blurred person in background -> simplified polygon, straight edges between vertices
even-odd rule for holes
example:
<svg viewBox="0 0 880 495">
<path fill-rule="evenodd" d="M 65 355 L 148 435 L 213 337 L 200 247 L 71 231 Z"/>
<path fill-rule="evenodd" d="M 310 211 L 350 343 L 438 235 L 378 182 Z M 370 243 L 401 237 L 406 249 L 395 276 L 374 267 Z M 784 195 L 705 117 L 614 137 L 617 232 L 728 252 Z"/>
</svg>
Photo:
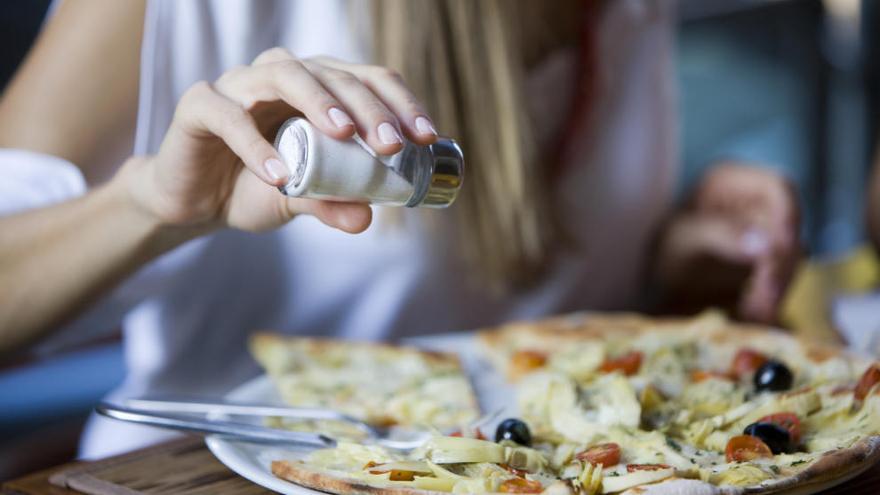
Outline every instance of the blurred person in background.
<svg viewBox="0 0 880 495">
<path fill-rule="evenodd" d="M 0 103 L 0 287 L 0 348 L 9 351 L 51 333 L 64 336 L 122 322 L 129 375 L 113 398 L 152 394 L 220 394 L 258 373 L 246 350 L 247 335 L 258 327 L 363 340 L 469 328 L 579 309 L 644 309 L 646 304 L 668 311 L 694 311 L 709 305 L 721 305 L 743 319 L 773 322 L 797 255 L 798 207 L 784 179 L 754 166 L 727 161 L 711 170 L 680 208 L 672 204 L 678 157 L 673 67 L 674 1 L 665 0 L 529 2 L 483 1 L 129 1 L 62 2 Z M 467 179 L 457 202 L 449 211 L 371 210 L 365 205 L 284 198 L 273 186 L 286 182 L 270 140 L 282 120 L 301 114 L 334 138 L 360 133 L 380 154 L 397 152 L 402 138 L 430 144 L 437 129 L 459 140 L 468 162 Z M 96 456 L 127 450 L 161 438 L 155 431 L 94 418 L 87 427 L 81 453 Z"/>
</svg>

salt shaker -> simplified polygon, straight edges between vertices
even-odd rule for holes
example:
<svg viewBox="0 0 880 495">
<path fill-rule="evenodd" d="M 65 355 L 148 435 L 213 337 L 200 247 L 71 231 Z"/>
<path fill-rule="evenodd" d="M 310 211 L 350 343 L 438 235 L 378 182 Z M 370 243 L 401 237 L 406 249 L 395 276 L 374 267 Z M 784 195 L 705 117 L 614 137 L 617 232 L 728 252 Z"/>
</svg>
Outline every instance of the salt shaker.
<svg viewBox="0 0 880 495">
<path fill-rule="evenodd" d="M 285 122 L 276 134 L 275 145 L 290 173 L 288 183 L 278 189 L 287 196 L 365 202 L 381 205 L 438 208 L 448 207 L 455 199 L 463 180 L 464 164 L 462 152 L 454 140 L 441 137 L 433 144 L 424 147 L 405 140 L 403 150 L 393 155 L 378 155 L 357 135 L 347 140 L 338 140 L 325 135 L 304 118 L 292 118 Z"/>
</svg>

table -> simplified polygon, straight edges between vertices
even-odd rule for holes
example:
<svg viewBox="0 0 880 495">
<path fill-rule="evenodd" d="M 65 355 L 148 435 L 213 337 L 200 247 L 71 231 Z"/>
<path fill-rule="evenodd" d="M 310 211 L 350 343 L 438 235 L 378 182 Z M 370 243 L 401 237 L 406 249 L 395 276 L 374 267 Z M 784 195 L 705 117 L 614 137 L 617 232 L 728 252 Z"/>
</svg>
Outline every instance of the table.
<svg viewBox="0 0 880 495">
<path fill-rule="evenodd" d="M 4 483 L 0 489 L 0 495 L 73 495 L 85 493 L 105 495 L 172 494 L 264 495 L 270 492 L 236 475 L 216 460 L 200 439 L 187 438 L 101 461 L 72 463 L 32 474 L 19 479 Z M 853 480 L 825 492 L 830 495 L 866 495 L 880 493 L 880 464 Z M 52 483 L 65 485 L 69 488 L 62 488 Z"/>
</svg>

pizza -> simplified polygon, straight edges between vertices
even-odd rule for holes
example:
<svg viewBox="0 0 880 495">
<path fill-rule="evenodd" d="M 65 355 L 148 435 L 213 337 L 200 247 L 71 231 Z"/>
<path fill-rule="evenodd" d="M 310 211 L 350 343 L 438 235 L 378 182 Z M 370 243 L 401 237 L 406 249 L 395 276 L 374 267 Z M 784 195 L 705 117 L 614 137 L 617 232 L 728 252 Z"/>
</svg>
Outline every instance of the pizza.
<svg viewBox="0 0 880 495">
<path fill-rule="evenodd" d="M 276 476 L 307 487 L 338 494 L 427 495 L 437 493 L 544 493 L 548 495 L 639 494 L 718 494 L 804 492 L 856 474 L 880 457 L 880 364 L 838 348 L 815 344 L 772 329 L 731 323 L 719 314 L 710 313 L 687 319 L 652 319 L 636 315 L 601 315 L 585 317 L 560 317 L 537 322 L 511 324 L 480 332 L 477 338 L 487 361 L 508 380 L 518 411 L 489 431 L 466 427 L 452 434 L 439 430 L 425 445 L 406 453 L 354 441 L 340 441 L 335 448 L 314 451 L 303 458 L 279 459 L 271 464 Z"/>
<path fill-rule="evenodd" d="M 479 408 L 469 382 L 455 354 L 426 351 L 409 347 L 301 337 L 288 337 L 270 333 L 258 333 L 250 339 L 251 353 L 270 377 L 281 399 L 289 406 L 333 409 L 374 425 L 383 426 L 399 425 L 420 428 L 450 429 L 473 421 L 479 414 Z M 330 433 L 355 435 L 361 432 L 340 422 L 298 422 L 270 417 L 269 425 L 291 429 L 310 429 Z"/>
</svg>

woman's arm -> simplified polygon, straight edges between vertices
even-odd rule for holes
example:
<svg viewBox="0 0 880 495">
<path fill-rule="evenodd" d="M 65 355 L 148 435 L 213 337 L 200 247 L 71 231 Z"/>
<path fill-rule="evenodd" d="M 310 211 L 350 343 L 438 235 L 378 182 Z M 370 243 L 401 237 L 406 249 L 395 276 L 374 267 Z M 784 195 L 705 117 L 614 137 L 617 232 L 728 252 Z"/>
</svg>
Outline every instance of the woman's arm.
<svg viewBox="0 0 880 495">
<path fill-rule="evenodd" d="M 349 139 L 356 131 L 379 154 L 393 154 L 402 148 L 402 135 L 423 146 L 434 142 L 437 136 L 424 110 L 397 75 L 379 67 L 348 64 L 330 59 L 298 60 L 283 49 L 272 49 L 259 56 L 251 66 L 233 68 L 214 83 L 198 82 L 183 95 L 157 154 L 129 159 L 111 181 L 78 200 L 24 214 L 0 218 L 0 241 L 0 353 L 32 340 L 78 312 L 128 274 L 157 255 L 197 235 L 226 227 L 249 231 L 263 231 L 279 227 L 301 213 L 313 215 L 329 226 L 353 233 L 366 229 L 372 219 L 368 205 L 292 198 L 281 195 L 276 188 L 286 183 L 289 173 L 267 138 L 282 120 L 293 115 L 305 115 L 321 132 L 338 139 Z"/>
<path fill-rule="evenodd" d="M 0 147 L 26 149 L 61 157 L 79 166 L 90 184 L 95 184 L 110 176 L 115 169 L 131 152 L 137 107 L 140 50 L 144 19 L 145 0 L 78 0 L 62 2 L 42 32 L 30 53 L 0 99 Z"/>
<path fill-rule="evenodd" d="M 0 258 L 0 355 L 13 348 L 29 343 L 78 312 L 142 264 L 199 233 L 197 229 L 165 225 L 136 206 L 124 185 L 125 170 L 115 179 L 76 200 L 0 219 Z"/>
</svg>

